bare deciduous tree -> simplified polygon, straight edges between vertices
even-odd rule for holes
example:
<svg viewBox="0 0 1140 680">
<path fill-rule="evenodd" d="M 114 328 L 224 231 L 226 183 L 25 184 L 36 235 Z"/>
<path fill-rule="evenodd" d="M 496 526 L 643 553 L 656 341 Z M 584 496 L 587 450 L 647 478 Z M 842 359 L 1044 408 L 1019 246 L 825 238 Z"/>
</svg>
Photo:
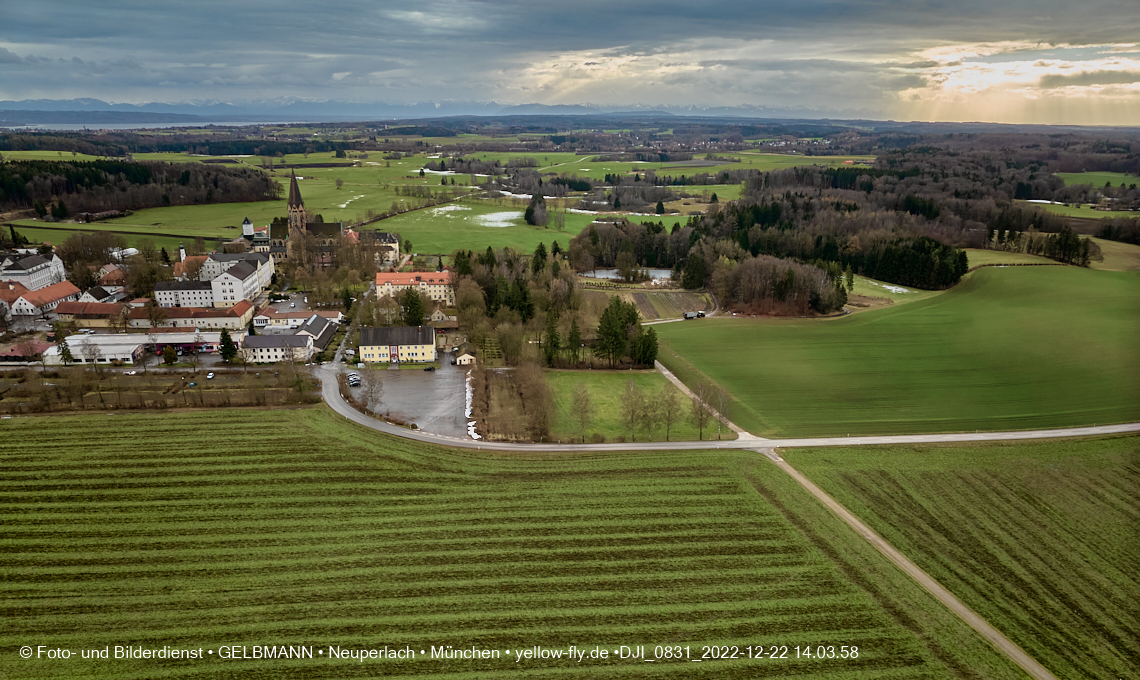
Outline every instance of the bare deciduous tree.
<svg viewBox="0 0 1140 680">
<path fill-rule="evenodd" d="M 366 406 L 375 412 L 378 410 L 384 393 L 384 387 L 382 375 L 383 370 L 364 370 L 361 381 L 362 395 L 365 401 Z"/>
<path fill-rule="evenodd" d="M 679 397 L 678 391 L 670 382 L 663 386 L 659 400 L 661 408 L 661 419 L 666 428 L 666 441 L 669 441 L 671 427 L 680 421 L 683 416 L 683 405 Z"/>
<path fill-rule="evenodd" d="M 708 406 L 708 398 L 710 394 L 710 390 L 709 386 L 703 383 L 699 383 L 693 390 L 694 396 L 691 401 L 690 410 L 690 418 L 699 430 L 699 439 L 703 439 L 703 430 L 713 416 Z"/>
<path fill-rule="evenodd" d="M 572 395 L 571 412 L 574 421 L 578 426 L 582 442 L 585 443 L 585 433 L 593 417 L 595 408 L 585 384 L 577 383 L 574 388 Z"/>
<path fill-rule="evenodd" d="M 643 396 L 632 380 L 628 380 L 626 386 L 623 390 L 620 403 L 620 413 L 623 426 L 630 430 L 631 441 L 636 441 L 635 433 L 643 408 Z"/>
</svg>

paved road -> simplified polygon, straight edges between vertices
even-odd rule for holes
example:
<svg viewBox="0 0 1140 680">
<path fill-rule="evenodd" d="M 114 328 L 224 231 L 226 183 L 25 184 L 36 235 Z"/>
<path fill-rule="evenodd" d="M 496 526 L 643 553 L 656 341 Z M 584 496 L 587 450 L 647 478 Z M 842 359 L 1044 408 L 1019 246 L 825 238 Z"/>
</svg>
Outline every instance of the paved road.
<svg viewBox="0 0 1140 680">
<path fill-rule="evenodd" d="M 783 439 L 762 440 L 753 436 L 727 441 L 648 442 L 591 444 L 529 444 L 489 443 L 481 440 L 433 435 L 388 424 L 361 414 L 343 401 L 338 391 L 335 375 L 343 370 L 343 364 L 334 363 L 314 368 L 313 375 L 321 381 L 324 401 L 335 411 L 348 419 L 376 430 L 419 441 L 473 449 L 524 452 L 539 452 L 664 450 L 754 449 L 761 441 L 765 447 L 809 447 L 969 442 L 1038 439 L 1140 432 L 1140 423 L 1044 430 L 913 435 Z"/>
</svg>

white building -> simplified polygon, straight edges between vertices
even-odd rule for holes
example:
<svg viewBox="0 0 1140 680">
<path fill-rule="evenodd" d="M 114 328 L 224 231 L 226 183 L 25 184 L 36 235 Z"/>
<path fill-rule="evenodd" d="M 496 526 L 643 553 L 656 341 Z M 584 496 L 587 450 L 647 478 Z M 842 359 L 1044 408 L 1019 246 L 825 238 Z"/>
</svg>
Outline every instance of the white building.
<svg viewBox="0 0 1140 680">
<path fill-rule="evenodd" d="M 35 291 L 66 280 L 66 273 L 62 261 L 56 254 L 46 255 L 13 255 L 5 258 L 0 265 L 0 281 L 9 281 L 23 284 L 29 291 Z"/>
<path fill-rule="evenodd" d="M 155 300 L 160 307 L 191 307 L 198 308 L 214 306 L 214 289 L 210 281 L 164 281 L 155 283 Z"/>
<path fill-rule="evenodd" d="M 257 284 L 260 289 L 266 289 L 271 285 L 275 267 L 273 256 L 268 253 L 261 253 L 247 252 L 245 253 L 214 253 L 208 256 L 201 266 L 198 278 L 203 281 L 211 281 L 224 272 L 243 262 L 249 264 L 257 273 Z"/>
<path fill-rule="evenodd" d="M 260 291 L 258 274 L 253 265 L 248 262 L 243 261 L 231 267 L 214 278 L 210 282 L 213 292 L 213 305 L 219 307 L 230 307 L 242 300 L 247 300 L 251 302 L 256 299 Z"/>
<path fill-rule="evenodd" d="M 249 336 L 244 339 L 242 353 L 246 361 L 252 363 L 271 363 L 295 361 L 309 361 L 315 352 L 314 338 L 311 334 L 285 336 L 265 335 Z"/>
</svg>

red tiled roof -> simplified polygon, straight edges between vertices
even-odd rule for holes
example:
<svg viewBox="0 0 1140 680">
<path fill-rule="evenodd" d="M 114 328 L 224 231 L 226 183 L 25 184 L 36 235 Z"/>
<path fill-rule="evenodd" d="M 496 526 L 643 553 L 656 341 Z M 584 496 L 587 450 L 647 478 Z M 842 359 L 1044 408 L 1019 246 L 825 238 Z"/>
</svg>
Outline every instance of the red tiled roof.
<svg viewBox="0 0 1140 680">
<path fill-rule="evenodd" d="M 122 305 L 114 303 L 105 303 L 66 301 L 60 303 L 55 310 L 56 313 L 62 315 L 66 314 L 98 316 L 109 315 L 115 315 L 121 310 Z"/>
<path fill-rule="evenodd" d="M 22 296 L 23 298 L 36 307 L 42 307 L 67 297 L 80 294 L 80 290 L 75 285 L 68 281 L 64 281 L 59 283 L 53 284 L 35 291 L 30 291 Z"/>
<path fill-rule="evenodd" d="M 5 282 L 0 285 L 0 300 L 2 300 L 10 305 L 14 303 L 18 298 L 30 292 L 24 285 L 17 282 Z"/>
<path fill-rule="evenodd" d="M 451 283 L 451 277 L 450 272 L 410 272 L 406 273 L 376 273 L 376 283 L 378 287 L 388 283 L 399 286 L 416 285 L 422 282 L 430 284 L 446 284 Z"/>
<path fill-rule="evenodd" d="M 249 302 L 244 300 L 230 308 L 163 307 L 168 319 L 184 319 L 230 317 L 235 317 L 239 318 L 253 306 Z M 146 308 L 134 308 L 129 314 L 130 319 L 144 319 L 148 316 Z"/>
</svg>

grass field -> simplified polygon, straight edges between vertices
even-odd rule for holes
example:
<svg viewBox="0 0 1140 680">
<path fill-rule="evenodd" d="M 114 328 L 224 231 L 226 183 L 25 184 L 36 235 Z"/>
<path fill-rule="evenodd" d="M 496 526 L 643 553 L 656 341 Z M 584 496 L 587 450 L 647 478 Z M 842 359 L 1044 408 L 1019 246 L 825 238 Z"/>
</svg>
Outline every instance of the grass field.
<svg viewBox="0 0 1140 680">
<path fill-rule="evenodd" d="M 872 447 L 784 451 L 784 457 L 1059 678 L 1121 678 L 1133 676 L 1140 665 L 1140 608 L 1133 594 L 1140 592 L 1140 542 L 1135 531 L 1140 518 L 1140 437 L 956 446 Z"/>
<path fill-rule="evenodd" d="M 632 442 L 630 431 L 621 424 L 621 396 L 630 379 L 646 397 L 657 398 L 669 381 L 657 371 L 546 371 L 545 376 L 555 395 L 556 414 L 551 437 L 557 441 L 580 441 L 579 431 L 570 411 L 573 391 L 578 383 L 586 385 L 596 413 L 586 433 L 587 443 L 592 433 L 602 434 L 609 441 L 615 441 L 620 435 Z M 678 398 L 684 407 L 680 421 L 670 427 L 669 441 L 698 440 L 699 431 L 689 420 L 689 398 L 677 391 Z M 704 440 L 717 440 L 717 424 L 713 420 L 704 429 Z M 666 441 L 664 424 L 655 428 L 652 441 Z M 721 424 L 721 440 L 734 440 L 736 434 Z M 650 441 L 642 427 L 637 427 L 636 432 L 637 441 Z"/>
<path fill-rule="evenodd" d="M 1036 208 L 1067 217 L 1073 217 L 1091 219 L 1100 219 L 1122 217 L 1140 217 L 1140 213 L 1133 211 L 1115 211 L 1095 210 L 1090 206 L 1086 204 L 1079 207 L 1074 207 L 1067 205 L 1030 203 L 1023 201 L 1016 201 L 1016 203 Z"/>
<path fill-rule="evenodd" d="M 3 421 L 0 557 L 3 666 L 6 678 L 375 677 L 381 675 L 448 677 L 750 678 L 795 676 L 839 680 L 906 678 L 1020 678 L 1005 661 L 775 468 L 749 452 L 627 453 L 585 456 L 498 457 L 395 440 L 344 422 L 323 407 L 283 411 L 215 411 L 184 414 L 57 417 Z M 657 645 L 686 645 L 698 657 L 708 644 L 789 646 L 788 658 L 678 662 L 530 660 L 434 660 L 418 651 L 450 645 L 457 649 L 566 648 L 644 644 L 651 660 Z M 299 645 L 313 646 L 313 659 L 219 659 L 216 653 L 200 660 L 28 659 L 16 655 L 23 644 L 80 650 L 120 646 L 217 649 L 221 646 Z M 406 644 L 416 652 L 416 660 L 329 661 L 327 648 L 402 649 Z M 796 659 L 795 646 L 858 646 L 858 659 Z"/>
<path fill-rule="evenodd" d="M 1091 265 L 1093 269 L 1112 271 L 1135 271 L 1140 268 L 1140 246 L 1102 239 L 1095 237 L 1089 237 L 1102 249 L 1103 261 L 1097 262 L 1093 261 Z"/>
<path fill-rule="evenodd" d="M 1039 256 L 1021 253 L 1016 253 L 992 250 L 966 249 L 969 266 L 974 267 L 981 265 L 1026 264 L 1058 264 L 1053 260 Z"/>
<path fill-rule="evenodd" d="M 1057 177 L 1061 178 L 1067 186 L 1082 184 L 1089 184 L 1096 188 L 1104 187 L 1107 182 L 1118 188 L 1121 183 L 1129 184 L 1136 183 L 1140 180 L 1137 176 L 1114 172 L 1083 172 L 1081 173 L 1055 173 Z"/>
<path fill-rule="evenodd" d="M 1140 420 L 1140 357 L 1134 339 L 1140 336 L 1140 278 L 1131 273 L 1093 271 L 1071 267 L 1013 267 L 979 269 L 950 291 L 923 300 L 828 320 L 704 319 L 696 323 L 657 326 L 662 346 L 659 359 L 686 383 L 706 378 L 726 387 L 735 397 L 733 421 L 759 436 L 827 435 L 1024 429 Z"/>
</svg>

